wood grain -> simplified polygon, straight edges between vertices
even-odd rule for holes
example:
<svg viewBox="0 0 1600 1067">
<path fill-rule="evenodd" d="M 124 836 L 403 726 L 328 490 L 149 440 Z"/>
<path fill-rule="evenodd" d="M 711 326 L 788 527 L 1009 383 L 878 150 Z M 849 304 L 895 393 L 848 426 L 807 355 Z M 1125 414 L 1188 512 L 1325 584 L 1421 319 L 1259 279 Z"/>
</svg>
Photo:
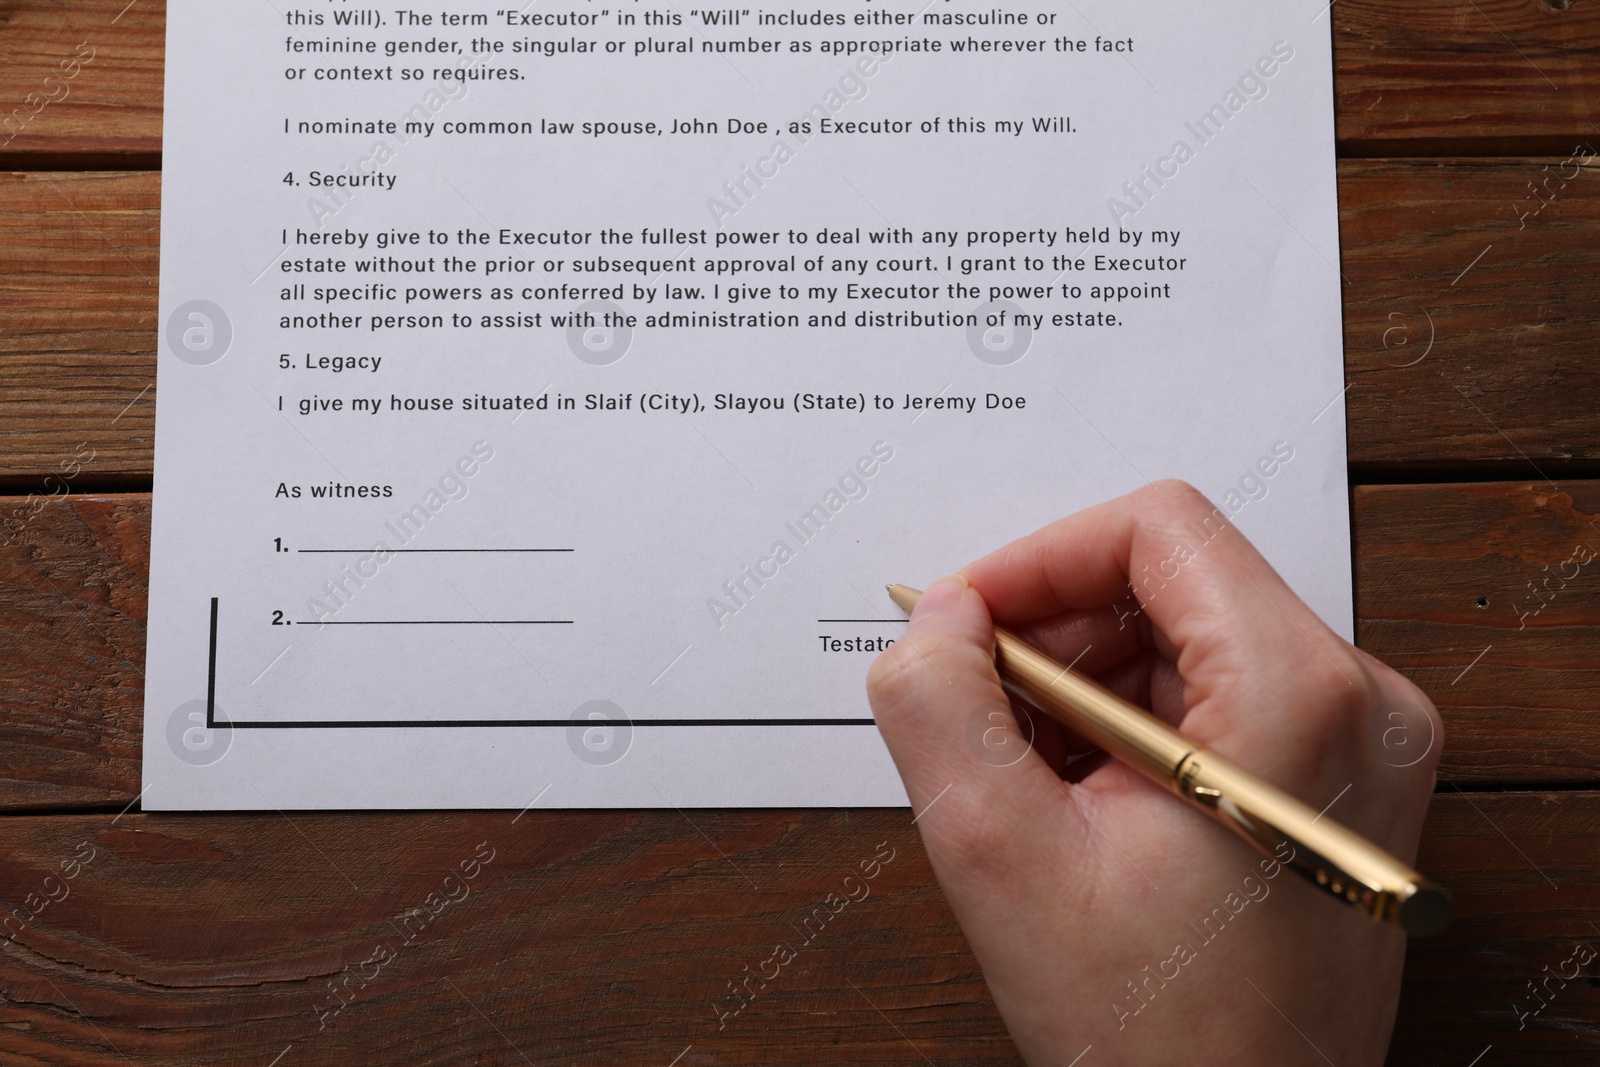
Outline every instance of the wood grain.
<svg viewBox="0 0 1600 1067">
<path fill-rule="evenodd" d="M 1600 458 L 1594 399 L 1600 392 L 1600 365 L 1592 358 L 1600 309 L 1600 247 L 1593 238 L 1600 221 L 1600 159 L 1582 168 L 1566 159 L 1384 162 L 1345 161 L 1340 167 L 1349 451 L 1351 463 L 1396 470 L 1475 463 L 1500 463 L 1529 478 Z"/>
<path fill-rule="evenodd" d="M 154 165 L 159 159 L 162 124 L 165 27 L 165 2 L 156 0 L 9 0 L 0 6 L 0 38 L 4 39 L 5 62 L 0 64 L 0 159 L 12 166 L 28 165 L 30 157 L 50 157 L 52 166 Z"/>
<path fill-rule="evenodd" d="M 1576 167 L 1551 161 L 1346 161 L 1340 164 L 1350 460 L 1363 472 L 1497 464 L 1513 478 L 1584 471 L 1600 460 L 1592 397 L 1600 393 L 1600 365 L 1592 357 L 1594 331 L 1600 319 L 1600 250 L 1592 236 L 1600 220 L 1600 161 L 1565 182 Z M 8 249 L 0 286 L 0 485 L 30 489 L 82 446 L 96 453 L 86 476 L 102 487 L 147 485 L 151 470 L 159 229 L 159 175 L 43 173 L 0 175 L 0 245 Z M 1550 183 L 1540 200 L 1526 186 L 1534 179 Z"/>
<path fill-rule="evenodd" d="M 1374 0 L 1340 0 L 1323 13 L 1320 3 L 1307 5 L 1304 30 L 1292 43 L 1302 43 L 1333 29 L 1337 134 L 1342 152 L 1361 155 L 1480 154 L 1566 152 L 1600 123 L 1600 13 L 1592 3 L 1563 0 L 1420 0 L 1405 4 Z M 102 164 L 154 165 L 160 154 L 165 5 L 159 0 L 11 0 L 0 9 L 9 62 L 0 66 L 0 116 L 15 115 L 11 130 L 0 133 L 0 153 L 14 166 Z M 93 48 L 95 57 L 74 77 L 60 82 L 60 64 L 82 46 Z"/>
<path fill-rule="evenodd" d="M 0 760 L 0 809 L 44 809 L 91 804 L 127 805 L 138 795 L 149 544 L 149 497 L 129 495 L 95 499 L 0 498 Z"/>
<path fill-rule="evenodd" d="M 1600 672 L 1596 672 L 1596 650 L 1600 648 L 1600 482 L 1481 484 L 1433 487 L 1373 486 L 1355 492 L 1352 516 L 1356 547 L 1356 609 L 1358 644 L 1413 679 L 1439 706 L 1447 722 L 1443 779 L 1481 784 L 1544 781 L 1595 782 L 1600 771 Z"/>
<path fill-rule="evenodd" d="M 1436 940 L 1412 940 L 1390 1064 L 1469 1065 L 1491 1044 L 1495 1050 L 1479 1066 L 1587 1064 L 1600 1059 L 1600 959 L 1590 963 L 1576 980 L 1540 986 L 1547 1005 L 1541 1010 L 1528 985 L 1561 970 L 1579 942 L 1600 953 L 1600 931 L 1594 924 L 1600 879 L 1593 865 L 1600 852 L 1600 793 L 1468 793 L 1446 791 L 1434 797 L 1418 862 L 1454 892 L 1459 919 Z"/>
<path fill-rule="evenodd" d="M 1342 152 L 1363 155 L 1488 155 L 1569 152 L 1575 142 L 1594 139 L 1600 118 L 1600 64 L 1600 11 L 1592 4 L 1567 0 L 1410 0 L 1338 0 L 1330 8 L 1334 26 L 1336 130 Z"/>
<path fill-rule="evenodd" d="M 975 963 L 943 900 L 906 812 L 533 812 L 515 821 L 512 813 L 217 816 L 67 816 L 0 820 L 8 863 L 0 873 L 0 900 L 20 902 L 58 896 L 26 924 L 15 920 L 0 965 L 0 1056 L 14 1061 L 97 1065 L 251 1063 L 321 1064 L 598 1063 L 683 1064 L 1018 1063 Z M 1413 942 L 1392 1064 L 1466 1064 L 1492 1042 L 1500 1064 L 1588 1065 L 1600 1050 L 1600 987 L 1575 980 L 1520 1031 L 1510 1008 L 1545 963 L 1558 970 L 1576 941 L 1600 942 L 1584 919 L 1600 908 L 1600 793 L 1439 795 L 1430 814 L 1421 864 L 1455 891 L 1461 918 L 1442 938 Z M 753 970 L 883 842 L 894 852 L 863 900 L 842 910 L 748 1008 L 721 1028 L 713 1005 L 747 966 Z M 1215 995 L 1239 976 L 1212 973 L 1200 995 Z"/>
<path fill-rule="evenodd" d="M 153 444 L 160 175 L 64 173 L 0 174 L 0 247 L 6 250 L 0 273 L 0 461 L 0 478 L 27 476 L 31 490 L 47 475 L 64 473 L 63 464 L 79 463 L 85 476 L 107 484 L 131 477 L 149 480 Z"/>
<path fill-rule="evenodd" d="M 1478 784 L 1600 783 L 1600 680 L 1594 669 L 1594 650 L 1600 642 L 1600 562 L 1562 567 L 1580 544 L 1600 553 L 1600 482 L 1574 482 L 1557 489 L 1541 484 L 1362 488 L 1355 493 L 1357 635 L 1363 646 L 1411 676 L 1440 705 L 1447 727 L 1442 780 Z M 0 501 L 0 766 L 0 810 L 41 810 L 64 805 L 125 805 L 138 795 L 150 498 L 131 495 Z M 1577 571 L 1564 586 L 1549 575 Z M 1395 737 L 1395 745 L 1429 740 Z M 1540 583 L 1542 601 L 1526 586 Z"/>
</svg>

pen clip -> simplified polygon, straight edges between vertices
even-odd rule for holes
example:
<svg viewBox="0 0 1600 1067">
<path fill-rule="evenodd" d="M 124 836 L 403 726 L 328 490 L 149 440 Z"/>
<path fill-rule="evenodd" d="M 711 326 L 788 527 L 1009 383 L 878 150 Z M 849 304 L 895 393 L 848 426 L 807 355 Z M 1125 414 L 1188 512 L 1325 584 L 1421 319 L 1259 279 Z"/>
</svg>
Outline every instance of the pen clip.
<svg viewBox="0 0 1600 1067">
<path fill-rule="evenodd" d="M 1359 907 L 1376 920 L 1388 920 L 1397 903 L 1396 898 L 1380 884 L 1373 884 L 1352 874 L 1268 820 L 1245 812 L 1220 788 L 1195 784 L 1201 773 L 1202 753 L 1192 751 L 1183 761 L 1176 776 L 1176 785 L 1181 796 L 1216 813 L 1219 819 L 1250 841 L 1264 854 L 1304 875 L 1308 881 L 1346 902 Z"/>
</svg>

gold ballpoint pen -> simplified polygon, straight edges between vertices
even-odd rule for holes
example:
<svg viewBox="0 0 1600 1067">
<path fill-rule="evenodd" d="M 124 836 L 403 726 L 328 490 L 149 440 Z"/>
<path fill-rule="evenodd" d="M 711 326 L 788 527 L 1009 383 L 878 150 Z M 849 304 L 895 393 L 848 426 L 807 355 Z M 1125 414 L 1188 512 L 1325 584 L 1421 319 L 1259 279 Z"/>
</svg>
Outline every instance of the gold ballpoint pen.
<svg viewBox="0 0 1600 1067">
<path fill-rule="evenodd" d="M 1395 921 L 1409 934 L 1424 935 L 1440 932 L 1449 922 L 1452 906 L 1449 894 L 1373 843 L 1220 756 L 1200 746 L 1148 712 L 1133 705 L 1003 629 L 995 627 L 997 668 L 1007 689 L 1056 719 L 1069 729 L 1234 830 L 1262 852 L 1281 861 L 1330 894 L 1359 908 L 1378 921 Z M 922 592 L 902 585 L 890 585 L 887 590 L 895 604 L 910 614 Z M 1285 861 L 1280 846 L 1292 848 L 1292 856 Z"/>
</svg>

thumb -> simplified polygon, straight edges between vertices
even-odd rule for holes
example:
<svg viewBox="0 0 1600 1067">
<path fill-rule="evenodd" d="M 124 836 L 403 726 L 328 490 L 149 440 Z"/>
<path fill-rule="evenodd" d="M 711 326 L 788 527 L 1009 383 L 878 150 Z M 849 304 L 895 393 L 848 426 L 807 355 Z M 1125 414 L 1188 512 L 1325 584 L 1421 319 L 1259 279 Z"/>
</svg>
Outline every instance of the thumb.
<svg viewBox="0 0 1600 1067">
<path fill-rule="evenodd" d="M 1029 738 L 1017 725 L 994 664 L 994 629 L 984 600 L 960 575 L 940 579 L 922 595 L 905 634 L 875 661 L 868 675 L 868 694 L 877 725 L 907 789 L 915 817 L 936 866 L 990 866 L 1012 852 L 1024 854 L 1042 813 L 1062 806 L 1061 781 L 1038 754 L 1030 751 Z"/>
</svg>

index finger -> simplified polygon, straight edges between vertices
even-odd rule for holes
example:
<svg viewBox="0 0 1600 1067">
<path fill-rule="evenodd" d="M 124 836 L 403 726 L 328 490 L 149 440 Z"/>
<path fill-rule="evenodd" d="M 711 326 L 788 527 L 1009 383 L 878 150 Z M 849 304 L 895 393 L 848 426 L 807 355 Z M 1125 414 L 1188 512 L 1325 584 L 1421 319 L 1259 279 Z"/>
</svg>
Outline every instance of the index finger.
<svg viewBox="0 0 1600 1067">
<path fill-rule="evenodd" d="M 1274 645 L 1285 635 L 1297 642 L 1303 637 L 1322 653 L 1343 643 L 1297 596 L 1222 511 L 1191 486 L 1180 481 L 1161 481 L 1053 523 L 967 566 L 961 573 L 983 597 L 996 621 L 1016 625 L 1074 610 L 1104 608 L 1126 618 L 1144 612 L 1180 651 L 1197 641 L 1211 645 L 1229 635 L 1251 634 L 1252 639 Z"/>
</svg>

